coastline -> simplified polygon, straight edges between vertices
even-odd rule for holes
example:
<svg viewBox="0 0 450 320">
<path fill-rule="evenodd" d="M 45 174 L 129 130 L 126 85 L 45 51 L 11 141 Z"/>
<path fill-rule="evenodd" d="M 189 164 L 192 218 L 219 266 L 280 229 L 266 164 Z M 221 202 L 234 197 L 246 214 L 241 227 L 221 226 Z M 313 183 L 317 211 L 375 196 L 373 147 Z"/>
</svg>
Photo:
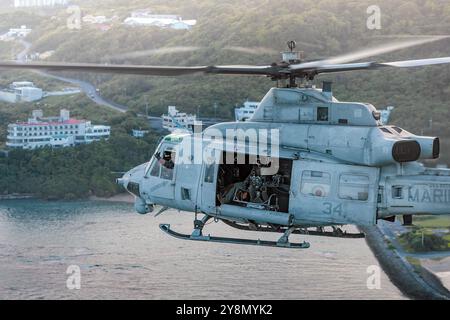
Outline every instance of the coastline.
<svg viewBox="0 0 450 320">
<path fill-rule="evenodd" d="M 125 193 L 122 193 L 109 197 L 88 196 L 87 200 L 92 201 L 103 201 L 112 202 L 133 203 L 134 205 L 134 198 L 131 194 Z M 0 195 L 0 201 L 3 200 L 24 200 L 37 199 L 39 200 L 40 198 L 32 194 L 8 194 L 6 195 Z M 74 199 L 74 201 L 80 201 L 84 199 L 82 198 L 78 199 Z M 63 200 L 64 199 L 59 199 L 55 201 Z"/>
<path fill-rule="evenodd" d="M 8 194 L 6 195 L 0 195 L 0 200 L 18 200 L 29 199 L 33 199 L 37 198 L 33 195 L 31 194 Z"/>
<path fill-rule="evenodd" d="M 90 196 L 88 199 L 91 201 L 101 201 L 114 202 L 118 202 L 134 204 L 135 201 L 134 196 L 128 193 L 121 193 L 110 197 L 106 197 Z"/>
</svg>

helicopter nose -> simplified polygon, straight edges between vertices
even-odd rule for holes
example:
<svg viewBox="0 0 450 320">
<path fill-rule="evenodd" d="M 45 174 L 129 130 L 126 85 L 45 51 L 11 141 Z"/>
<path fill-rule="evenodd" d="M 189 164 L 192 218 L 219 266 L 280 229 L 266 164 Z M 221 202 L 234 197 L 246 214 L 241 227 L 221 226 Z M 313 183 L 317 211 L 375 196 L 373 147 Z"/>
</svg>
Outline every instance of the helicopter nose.
<svg viewBox="0 0 450 320">
<path fill-rule="evenodd" d="M 126 179 L 122 178 L 118 178 L 117 180 L 116 178 L 116 184 L 125 188 L 126 188 Z"/>
<path fill-rule="evenodd" d="M 132 181 L 132 175 L 127 175 L 123 177 L 116 179 L 116 183 L 121 186 L 136 197 L 140 197 L 140 186 L 138 182 Z"/>
<path fill-rule="evenodd" d="M 121 186 L 129 192 L 134 195 L 138 197 L 140 197 L 140 185 L 139 183 L 142 179 L 143 173 L 142 175 L 143 167 L 142 169 L 143 165 L 138 167 L 134 168 L 124 174 L 121 178 L 117 178 L 116 183 Z"/>
<path fill-rule="evenodd" d="M 154 207 L 152 204 L 148 204 L 141 196 L 140 189 L 140 185 L 138 182 L 132 181 L 133 175 L 129 174 L 121 178 L 116 179 L 116 183 L 124 187 L 127 191 L 135 196 L 135 200 L 134 207 L 137 213 L 144 215 L 148 213 L 153 212 Z"/>
</svg>

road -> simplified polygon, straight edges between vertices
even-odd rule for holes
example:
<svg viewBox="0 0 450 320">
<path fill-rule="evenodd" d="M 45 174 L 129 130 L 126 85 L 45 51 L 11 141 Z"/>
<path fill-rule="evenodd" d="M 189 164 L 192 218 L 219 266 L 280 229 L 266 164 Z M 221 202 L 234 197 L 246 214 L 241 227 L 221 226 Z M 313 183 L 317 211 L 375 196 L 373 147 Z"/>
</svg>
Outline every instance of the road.
<svg viewBox="0 0 450 320">
<path fill-rule="evenodd" d="M 47 72 L 41 71 L 33 71 L 36 73 L 44 77 L 50 78 L 65 82 L 79 87 L 81 91 L 85 93 L 88 98 L 98 105 L 107 107 L 114 110 L 119 112 L 124 113 L 128 111 L 128 107 L 119 104 L 108 100 L 102 97 L 99 93 L 94 85 L 88 82 L 77 79 L 59 76 Z M 17 41 L 22 45 L 24 49 L 15 57 L 18 62 L 26 62 L 28 53 L 29 54 L 32 44 L 22 39 Z M 160 117 L 149 116 L 142 114 L 138 114 L 139 117 L 146 117 L 149 121 L 152 128 L 159 131 L 163 130 L 161 121 Z M 207 126 L 220 122 L 225 121 L 222 119 L 205 118 L 200 120 Z"/>
<path fill-rule="evenodd" d="M 84 92 L 88 98 L 94 102 L 99 105 L 108 107 L 117 111 L 124 113 L 128 110 L 128 107 L 107 100 L 101 96 L 94 85 L 88 82 L 77 79 L 70 78 L 59 76 L 42 71 L 35 71 L 35 73 L 48 78 L 52 78 L 58 80 L 74 85 L 80 88 L 82 92 Z M 16 58 L 18 62 L 26 62 L 26 58 L 31 48 L 32 44 L 22 39 L 18 41 L 24 48 L 17 56 Z"/>
</svg>

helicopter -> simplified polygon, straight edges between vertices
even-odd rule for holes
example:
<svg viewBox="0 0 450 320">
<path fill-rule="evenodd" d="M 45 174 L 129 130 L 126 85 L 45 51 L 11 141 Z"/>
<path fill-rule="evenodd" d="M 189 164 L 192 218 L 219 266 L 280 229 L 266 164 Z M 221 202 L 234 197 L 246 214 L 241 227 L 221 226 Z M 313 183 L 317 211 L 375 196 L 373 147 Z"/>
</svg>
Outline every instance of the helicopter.
<svg viewBox="0 0 450 320">
<path fill-rule="evenodd" d="M 138 165 L 116 181 L 135 197 L 134 209 L 141 214 L 153 213 L 158 216 L 170 208 L 194 214 L 194 227 L 191 234 L 183 234 L 171 229 L 170 224 L 160 224 L 160 230 L 178 239 L 297 249 L 310 248 L 309 242 L 292 242 L 288 239 L 293 234 L 347 238 L 362 238 L 365 234 L 343 231 L 344 225 L 375 226 L 378 220 L 395 221 L 396 216 L 402 216 L 404 225 L 411 225 L 413 215 L 450 215 L 450 169 L 426 168 L 420 161 L 439 158 L 440 152 L 440 141 L 438 137 L 418 136 L 394 125 L 382 124 L 380 112 L 370 103 L 342 102 L 333 96 L 331 82 L 323 82 L 322 88 L 316 88 L 312 83 L 315 77 L 322 74 L 390 68 L 406 68 L 450 63 L 450 57 L 388 62 L 354 62 L 376 55 L 447 38 L 447 36 L 435 36 L 407 42 L 391 44 L 315 61 L 305 61 L 301 52 L 295 51 L 296 43 L 290 40 L 280 62 L 260 66 L 244 65 L 183 67 L 65 63 L 33 63 L 0 62 L 0 69 L 28 69 L 54 71 L 96 72 L 153 76 L 179 76 L 195 74 L 265 76 L 276 82 L 276 86 L 270 89 L 249 121 L 218 123 L 204 130 L 194 128 L 194 132 L 176 132 L 163 137 L 149 162 Z M 278 241 L 211 236 L 204 233 L 204 227 L 211 220 L 220 221 L 238 230 L 280 233 Z"/>
</svg>

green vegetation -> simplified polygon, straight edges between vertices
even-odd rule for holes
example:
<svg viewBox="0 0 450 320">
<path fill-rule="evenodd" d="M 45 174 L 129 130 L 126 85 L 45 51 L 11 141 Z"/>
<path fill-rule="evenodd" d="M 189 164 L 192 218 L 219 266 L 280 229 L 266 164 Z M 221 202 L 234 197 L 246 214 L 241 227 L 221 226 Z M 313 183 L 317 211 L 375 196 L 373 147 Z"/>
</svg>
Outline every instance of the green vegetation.
<svg viewBox="0 0 450 320">
<path fill-rule="evenodd" d="M 5 31 L 12 26 L 27 25 L 34 29 L 27 40 L 33 43 L 32 51 L 42 52 L 56 50 L 51 60 L 57 61 L 178 65 L 241 64 L 267 64 L 280 59 L 279 55 L 256 50 L 254 55 L 225 50 L 226 46 L 272 48 L 276 53 L 285 48 L 286 41 L 294 39 L 309 60 L 331 56 L 390 41 L 388 35 L 402 35 L 447 34 L 450 26 L 450 2 L 440 0 L 377 0 L 382 14 L 382 30 L 367 30 L 367 7 L 374 4 L 372 0 L 245 0 L 211 1 L 207 0 L 106 0 L 97 2 L 78 0 L 84 14 L 119 15 L 118 19 L 110 31 L 101 31 L 93 26 L 84 24 L 80 30 L 68 30 L 66 23 L 69 14 L 64 10 L 56 10 L 48 14 L 27 10 L 0 14 L 0 32 Z M 113 124 L 113 136 L 110 141 L 64 150 L 42 150 L 31 152 L 13 152 L 10 159 L 0 159 L 0 192 L 26 192 L 39 191 L 43 197 L 67 197 L 116 192 L 111 171 L 124 171 L 135 165 L 148 159 L 156 136 L 152 133 L 147 140 L 138 141 L 129 137 L 127 132 L 138 119 L 129 114 L 123 118 L 109 115 L 109 110 L 93 105 L 88 99 L 78 96 L 46 99 L 39 104 L 8 105 L 0 103 L 0 145 L 5 139 L 6 124 L 17 119 L 25 119 L 36 106 L 53 115 L 62 107 L 70 108 L 75 116 Z M 450 110 L 448 106 L 450 95 L 450 66 L 435 66 L 417 69 L 343 73 L 338 75 L 318 77 L 315 84 L 327 79 L 334 82 L 334 95 L 340 100 L 370 102 L 380 109 L 390 105 L 396 106 L 392 122 L 412 132 L 441 136 L 443 154 L 439 162 L 450 164 Z M 268 78 L 222 76 L 166 78 L 114 75 L 69 74 L 70 76 L 88 80 L 98 87 L 106 98 L 129 107 L 134 112 L 144 112 L 148 102 L 150 114 L 159 115 L 166 111 L 167 105 L 176 105 L 186 112 L 200 112 L 201 116 L 214 116 L 214 103 L 218 104 L 221 118 L 232 119 L 234 106 L 247 99 L 260 100 L 273 84 Z M 198 19 L 198 24 L 190 30 L 176 30 L 153 28 L 129 28 L 120 23 L 132 10 L 149 8 L 155 13 L 180 15 L 186 19 Z M 448 56 L 449 39 L 374 58 L 378 61 L 385 61 Z M 130 59 L 113 59 L 110 55 L 175 46 L 195 46 L 203 49 L 192 52 L 166 54 Z M 45 88 L 60 86 L 51 80 L 41 80 L 31 72 L 1 72 L 0 86 L 17 79 L 30 79 Z M 8 42 L 0 45 L 0 57 L 7 58 L 12 50 L 21 51 Z M 428 125 L 433 118 L 433 126 Z"/>
<path fill-rule="evenodd" d="M 401 243 L 406 249 L 407 251 L 414 252 L 441 251 L 445 251 L 450 249 L 450 217 L 446 216 L 416 216 L 414 219 L 414 225 L 411 231 L 402 235 L 399 239 Z M 422 232 L 423 234 L 423 240 L 422 237 Z"/>
<path fill-rule="evenodd" d="M 121 173 L 149 160 L 157 143 L 158 135 L 151 133 L 143 139 L 135 139 L 129 134 L 133 128 L 149 129 L 146 121 L 131 112 L 120 114 L 91 104 L 87 98 L 71 99 L 71 104 L 61 104 L 62 97 L 54 97 L 45 104 L 40 105 L 46 114 L 58 114 L 59 107 L 63 106 L 71 110 L 74 117 L 81 118 L 88 118 L 95 123 L 109 123 L 112 127 L 112 134 L 109 140 L 71 148 L 57 149 L 46 148 L 33 151 L 12 150 L 7 158 L 0 158 L 0 194 L 21 193 L 30 193 L 45 199 L 69 199 L 82 198 L 92 195 L 107 197 L 123 191 L 115 185 L 115 180 Z M 5 127 L 5 123 L 11 118 L 20 114 L 19 119 L 24 120 L 35 105 L 22 104 L 0 112 L 1 129 Z"/>
<path fill-rule="evenodd" d="M 399 238 L 400 243 L 405 247 L 407 251 L 412 252 L 417 252 L 440 251 L 447 251 L 450 247 L 450 242 L 444 237 L 437 235 L 433 231 L 425 229 L 416 229 L 412 231 L 402 234 Z"/>
<path fill-rule="evenodd" d="M 414 218 L 414 225 L 424 228 L 443 229 L 449 229 L 450 231 L 450 217 L 446 216 L 418 216 Z"/>
<path fill-rule="evenodd" d="M 417 270 L 419 269 L 416 269 L 421 267 L 421 265 L 420 260 L 412 257 L 406 257 L 406 260 Z"/>
<path fill-rule="evenodd" d="M 376 3 L 381 8 L 382 30 L 368 30 L 366 26 L 368 5 L 373 5 L 373 1 L 323 0 L 282 0 L 278 1 L 260 0 L 232 0 L 221 2 L 206 0 L 175 0 L 170 2 L 159 0 L 108 0 L 96 2 L 78 0 L 84 14 L 102 14 L 110 17 L 114 15 L 120 16 L 111 30 L 101 31 L 85 23 L 80 30 L 70 30 L 65 26 L 68 15 L 64 10 L 52 13 L 53 17 L 35 19 L 31 16 L 21 17 L 18 12 L 15 22 L 24 21 L 34 28 L 28 40 L 33 43 L 33 51 L 44 52 L 50 50 L 57 50 L 51 59 L 57 61 L 190 65 L 227 64 L 264 64 L 279 60 L 278 52 L 285 48 L 286 40 L 297 39 L 299 48 L 304 51 L 309 60 L 339 54 L 377 44 L 391 41 L 388 35 L 400 35 L 447 34 L 450 26 L 450 2 L 437 0 L 381 0 Z M 443 156 L 441 162 L 450 164 L 450 127 L 446 124 L 450 116 L 450 111 L 447 107 L 450 94 L 450 66 L 436 66 L 426 68 L 343 73 L 339 75 L 319 77 L 315 82 L 320 85 L 321 80 L 331 80 L 335 82 L 334 89 L 335 96 L 341 100 L 369 102 L 380 108 L 390 105 L 396 106 L 392 121 L 410 131 L 432 135 L 439 135 L 443 142 Z M 144 111 L 148 101 L 150 113 L 158 115 L 165 111 L 168 105 L 176 105 L 188 112 L 200 111 L 200 115 L 209 116 L 214 114 L 214 102 L 219 105 L 221 117 L 230 119 L 235 104 L 241 104 L 246 98 L 259 100 L 273 84 L 268 78 L 257 78 L 221 76 L 166 78 L 114 75 L 76 75 L 94 83 L 107 98 L 130 107 L 134 111 Z M 187 19 L 198 19 L 198 24 L 190 30 L 176 30 L 142 27 L 131 28 L 120 24 L 132 10 L 149 8 L 155 13 L 168 14 L 178 14 Z M 448 56 L 449 40 L 446 40 L 374 58 L 381 61 Z M 113 59 L 110 55 L 174 46 L 194 46 L 204 48 L 193 52 L 154 55 L 132 59 Z M 231 46 L 272 48 L 275 54 L 256 50 L 256 54 L 240 53 L 223 49 Z M 428 123 L 432 117 L 433 123 L 432 129 Z"/>
</svg>

